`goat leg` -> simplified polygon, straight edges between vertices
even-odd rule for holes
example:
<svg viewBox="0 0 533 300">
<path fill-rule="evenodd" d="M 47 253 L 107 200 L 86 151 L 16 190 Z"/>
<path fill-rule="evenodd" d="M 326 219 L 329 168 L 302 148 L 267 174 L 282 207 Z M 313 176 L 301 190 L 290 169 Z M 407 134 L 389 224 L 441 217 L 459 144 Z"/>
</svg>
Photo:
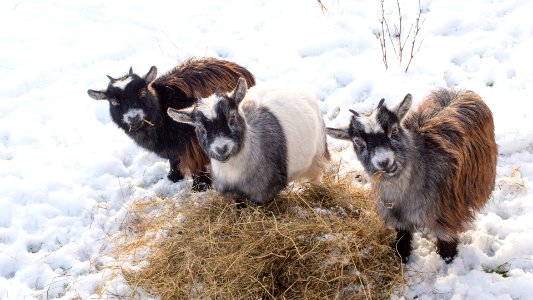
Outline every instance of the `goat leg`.
<svg viewBox="0 0 533 300">
<path fill-rule="evenodd" d="M 446 241 L 438 239 L 437 242 L 437 252 L 441 257 L 447 264 L 451 263 L 453 260 L 457 255 L 457 249 L 458 241 L 455 239 L 451 241 Z"/>
<path fill-rule="evenodd" d="M 174 160 L 169 160 L 170 170 L 167 176 L 168 179 L 173 182 L 177 182 L 182 180 L 185 178 L 184 177 L 179 168 L 180 160 L 178 159 L 172 159 Z"/>
<path fill-rule="evenodd" d="M 396 249 L 396 250 L 402 261 L 402 263 L 407 263 L 410 255 L 411 253 L 411 249 L 412 233 L 409 231 L 398 229 L 397 228 L 396 235 L 396 239 L 393 248 Z"/>
<path fill-rule="evenodd" d="M 193 191 L 201 192 L 205 191 L 211 187 L 211 183 L 212 183 L 209 173 L 203 173 L 199 174 L 192 174 L 193 181 L 193 185 L 192 187 Z"/>
</svg>

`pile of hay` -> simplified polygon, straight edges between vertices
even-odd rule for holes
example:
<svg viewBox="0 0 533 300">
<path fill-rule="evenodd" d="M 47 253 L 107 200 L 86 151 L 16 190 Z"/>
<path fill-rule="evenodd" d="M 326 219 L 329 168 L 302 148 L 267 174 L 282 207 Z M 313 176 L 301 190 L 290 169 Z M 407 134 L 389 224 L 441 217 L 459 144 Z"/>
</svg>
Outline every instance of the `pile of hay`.
<svg viewBox="0 0 533 300">
<path fill-rule="evenodd" d="M 263 207 L 250 205 L 238 210 L 232 200 L 221 197 L 213 191 L 201 196 L 194 194 L 179 203 L 172 199 L 155 199 L 136 201 L 131 208 L 131 218 L 124 228 L 124 235 L 116 249 L 119 256 L 128 260 L 131 268 L 122 268 L 123 275 L 132 287 L 139 287 L 145 292 L 167 299 L 371 299 L 388 298 L 395 286 L 402 281 L 401 263 L 389 245 L 393 242 L 393 232 L 385 228 L 375 213 L 367 191 L 356 187 L 347 178 L 339 179 L 329 173 L 322 185 L 288 189 L 271 204 Z"/>
</svg>

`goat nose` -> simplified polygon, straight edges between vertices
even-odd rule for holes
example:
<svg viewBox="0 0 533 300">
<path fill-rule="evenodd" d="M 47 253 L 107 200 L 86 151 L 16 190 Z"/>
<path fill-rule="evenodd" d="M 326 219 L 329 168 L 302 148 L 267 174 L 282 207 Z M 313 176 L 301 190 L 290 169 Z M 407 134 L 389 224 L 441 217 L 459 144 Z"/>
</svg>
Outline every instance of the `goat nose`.
<svg viewBox="0 0 533 300">
<path fill-rule="evenodd" d="M 389 165 L 390 164 L 390 160 L 389 159 L 385 159 L 379 162 L 378 163 L 379 167 L 383 169 L 386 169 Z"/>
<path fill-rule="evenodd" d="M 136 123 L 140 121 L 140 116 L 138 115 L 134 115 L 136 116 L 128 116 L 128 121 L 131 123 Z"/>
<path fill-rule="evenodd" d="M 222 155 L 227 153 L 228 147 L 228 145 L 224 145 L 222 146 L 218 146 L 215 148 L 217 152 L 217 153 Z"/>
</svg>

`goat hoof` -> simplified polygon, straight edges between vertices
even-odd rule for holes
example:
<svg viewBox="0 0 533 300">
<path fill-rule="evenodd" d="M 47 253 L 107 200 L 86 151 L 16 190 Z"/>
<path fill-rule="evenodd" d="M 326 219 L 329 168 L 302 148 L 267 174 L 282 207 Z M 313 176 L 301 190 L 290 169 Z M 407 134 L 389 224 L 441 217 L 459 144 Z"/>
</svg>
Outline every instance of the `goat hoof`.
<svg viewBox="0 0 533 300">
<path fill-rule="evenodd" d="M 180 181 L 184 179 L 184 176 L 180 173 L 182 172 L 176 171 L 172 171 L 168 173 L 167 177 L 170 181 L 175 182 L 176 182 Z"/>
<path fill-rule="evenodd" d="M 458 242 L 457 241 L 453 241 L 449 242 L 441 240 L 437 240 L 437 252 L 446 263 L 447 264 L 451 263 L 457 255 L 457 246 Z"/>
<path fill-rule="evenodd" d="M 196 192 L 204 192 L 208 190 L 210 186 L 205 184 L 206 183 L 202 183 L 194 184 L 193 182 L 192 190 Z"/>
<path fill-rule="evenodd" d="M 209 176 L 207 175 L 202 175 L 196 176 L 198 175 L 193 175 L 193 183 L 192 190 L 198 192 L 203 192 L 207 190 L 211 187 L 211 180 Z"/>
<path fill-rule="evenodd" d="M 247 205 L 244 200 L 236 200 L 236 208 L 239 210 L 243 209 L 247 207 Z"/>
</svg>

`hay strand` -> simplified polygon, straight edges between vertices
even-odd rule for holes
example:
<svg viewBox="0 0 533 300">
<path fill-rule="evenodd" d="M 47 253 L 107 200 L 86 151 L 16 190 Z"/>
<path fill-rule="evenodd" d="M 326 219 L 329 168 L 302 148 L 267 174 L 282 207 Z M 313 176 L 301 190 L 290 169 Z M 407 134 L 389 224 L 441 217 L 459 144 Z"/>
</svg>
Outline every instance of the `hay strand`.
<svg viewBox="0 0 533 300">
<path fill-rule="evenodd" d="M 292 188 L 284 192 L 269 205 L 260 207 L 250 205 L 238 210 L 234 201 L 226 199 L 211 191 L 201 197 L 194 193 L 179 203 L 171 199 L 138 200 L 132 205 L 130 220 L 123 230 L 123 235 L 117 240 L 116 252 L 118 257 L 129 260 L 129 267 L 122 267 L 123 274 L 131 286 L 165 299 L 377 299 L 388 298 L 394 288 L 401 280 L 401 264 L 390 245 L 394 239 L 392 230 L 387 230 L 374 212 L 374 202 L 369 199 L 369 191 L 354 186 L 349 178 L 336 179 L 338 174 L 332 173 L 326 175 L 323 184 Z"/>
</svg>

